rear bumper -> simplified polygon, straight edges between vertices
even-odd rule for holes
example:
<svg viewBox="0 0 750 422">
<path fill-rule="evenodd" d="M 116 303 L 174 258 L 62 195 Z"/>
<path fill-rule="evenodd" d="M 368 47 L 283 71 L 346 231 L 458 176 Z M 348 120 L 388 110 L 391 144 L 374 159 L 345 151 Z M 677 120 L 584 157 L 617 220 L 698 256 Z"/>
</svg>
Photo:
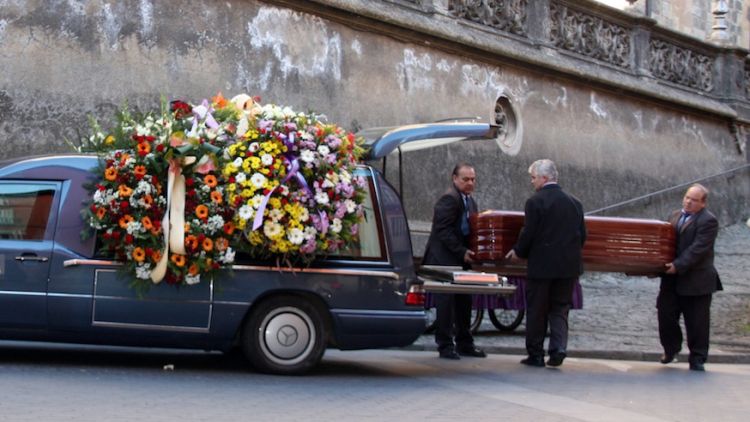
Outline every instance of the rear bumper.
<svg viewBox="0 0 750 422">
<path fill-rule="evenodd" d="M 341 309 L 331 309 L 333 319 L 334 331 L 337 347 L 342 350 L 365 349 L 391 347 L 403 347 L 411 344 L 424 332 L 426 325 L 425 310 L 403 311 L 361 310 Z"/>
</svg>

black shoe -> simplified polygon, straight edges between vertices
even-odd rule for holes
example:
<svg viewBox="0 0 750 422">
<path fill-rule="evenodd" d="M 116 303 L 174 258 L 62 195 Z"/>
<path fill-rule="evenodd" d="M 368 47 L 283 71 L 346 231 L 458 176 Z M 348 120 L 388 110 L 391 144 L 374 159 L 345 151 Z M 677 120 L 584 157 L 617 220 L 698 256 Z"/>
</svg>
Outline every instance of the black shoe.
<svg viewBox="0 0 750 422">
<path fill-rule="evenodd" d="M 458 354 L 461 356 L 475 357 L 480 358 L 484 358 L 488 355 L 482 350 L 473 346 L 470 347 L 458 349 Z"/>
<path fill-rule="evenodd" d="M 705 371 L 705 368 L 703 363 L 699 362 L 690 362 L 689 367 L 690 370 L 695 371 Z"/>
<path fill-rule="evenodd" d="M 547 361 L 547 365 L 555 367 L 560 366 L 563 362 L 566 357 L 566 353 L 562 352 L 558 352 L 556 353 L 552 353 Z"/>
<path fill-rule="evenodd" d="M 674 354 L 670 354 L 664 353 L 660 358 L 659 362 L 662 364 L 668 364 L 673 362 L 677 360 Z"/>
<path fill-rule="evenodd" d="M 459 360 L 460 356 L 456 352 L 454 348 L 445 348 L 447 349 L 440 350 L 439 353 L 439 357 L 441 358 L 455 360 Z"/>
<path fill-rule="evenodd" d="M 520 361 L 520 363 L 528 366 L 539 367 L 545 367 L 545 363 L 543 357 L 541 356 L 528 356 L 528 357 Z"/>
</svg>

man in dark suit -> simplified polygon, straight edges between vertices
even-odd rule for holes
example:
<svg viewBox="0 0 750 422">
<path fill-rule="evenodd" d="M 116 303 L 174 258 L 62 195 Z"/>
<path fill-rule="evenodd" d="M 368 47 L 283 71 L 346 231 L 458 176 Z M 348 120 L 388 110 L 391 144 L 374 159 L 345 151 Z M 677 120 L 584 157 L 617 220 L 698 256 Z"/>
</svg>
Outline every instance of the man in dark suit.
<svg viewBox="0 0 750 422">
<path fill-rule="evenodd" d="M 549 323 L 550 333 L 548 366 L 560 366 L 566 357 L 568 336 L 568 317 L 575 281 L 582 273 L 582 249 L 586 236 L 583 209 L 580 201 L 563 191 L 557 183 L 558 173 L 555 164 L 550 159 L 536 160 L 529 168 L 532 184 L 536 192 L 526 201 L 524 226 L 519 235 L 518 241 L 505 257 L 511 259 L 528 258 L 526 293 L 526 346 L 528 357 L 520 362 L 530 366 L 544 367 L 544 338 Z"/>
<path fill-rule="evenodd" d="M 713 291 L 722 290 L 720 279 L 713 264 L 714 256 L 714 243 L 718 233 L 718 220 L 706 207 L 708 190 L 700 184 L 694 184 L 686 191 L 682 202 L 683 208 L 672 213 L 669 219 L 676 231 L 676 257 L 672 262 L 665 264 L 666 270 L 662 277 L 657 303 L 660 342 L 665 350 L 659 362 L 665 364 L 672 362 L 681 349 L 683 337 L 679 322 L 681 313 L 684 317 L 689 353 L 689 366 L 691 370 L 704 371 L 704 364 L 708 357 L 710 318 L 710 307 Z"/>
<path fill-rule="evenodd" d="M 431 232 L 426 248 L 423 263 L 429 265 L 461 266 L 466 269 L 472 261 L 473 252 L 468 247 L 470 228 L 468 219 L 470 214 L 477 212 L 477 206 L 471 194 L 474 190 L 476 179 L 474 167 L 461 163 L 455 166 L 452 175 L 452 187 L 440 197 L 434 208 Z M 475 347 L 470 328 L 472 301 L 471 294 L 435 294 L 437 312 L 435 337 L 440 357 L 448 359 L 460 359 L 460 356 L 485 357 L 485 352 Z"/>
</svg>

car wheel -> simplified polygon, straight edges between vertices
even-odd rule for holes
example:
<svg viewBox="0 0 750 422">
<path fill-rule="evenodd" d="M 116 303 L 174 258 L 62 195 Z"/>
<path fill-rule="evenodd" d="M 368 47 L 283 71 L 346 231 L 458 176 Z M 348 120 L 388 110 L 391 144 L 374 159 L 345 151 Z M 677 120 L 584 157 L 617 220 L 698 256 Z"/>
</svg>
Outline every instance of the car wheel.
<svg viewBox="0 0 750 422">
<path fill-rule="evenodd" d="M 270 299 L 259 304 L 245 324 L 242 337 L 243 352 L 257 370 L 268 373 L 281 374 L 299 374 L 308 371 L 319 363 L 325 350 L 325 327 L 321 313 L 314 305 L 302 298 L 289 296 Z"/>
<path fill-rule="evenodd" d="M 514 331 L 523 321 L 525 310 L 499 309 L 489 310 L 489 316 L 492 323 L 499 331 Z"/>
</svg>

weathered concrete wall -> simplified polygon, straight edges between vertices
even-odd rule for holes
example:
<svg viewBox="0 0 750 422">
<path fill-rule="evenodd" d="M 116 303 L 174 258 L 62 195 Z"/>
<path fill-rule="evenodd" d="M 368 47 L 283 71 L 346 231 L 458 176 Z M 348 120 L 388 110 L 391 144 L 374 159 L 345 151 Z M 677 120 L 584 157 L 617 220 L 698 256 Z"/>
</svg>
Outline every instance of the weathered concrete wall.
<svg viewBox="0 0 750 422">
<path fill-rule="evenodd" d="M 351 129 L 429 121 L 460 116 L 478 116 L 491 121 L 498 96 L 507 96 L 517 121 L 517 135 L 501 148 L 493 141 L 475 144 L 458 144 L 404 155 L 404 199 L 413 229 L 424 229 L 431 218 L 432 204 L 449 182 L 448 173 L 457 160 L 475 163 L 479 175 L 478 199 L 482 208 L 520 209 L 530 192 L 526 168 L 535 159 L 547 157 L 560 163 L 561 183 L 591 210 L 721 172 L 747 162 L 746 146 L 738 144 L 725 118 L 615 90 L 572 77 L 488 55 L 488 60 L 435 48 L 429 43 L 397 38 L 370 25 L 366 31 L 341 19 L 332 20 L 259 1 L 69 1 L 0 2 L 0 132 L 3 136 L 2 158 L 67 149 L 64 139 L 75 139 L 88 131 L 87 116 L 109 117 L 124 102 L 142 109 L 157 107 L 161 96 L 198 101 L 221 90 L 226 96 L 246 92 L 272 102 L 325 113 L 329 119 Z M 705 181 L 714 191 L 711 204 L 725 224 L 750 217 L 750 172 L 746 171 Z M 679 206 L 681 189 L 614 210 L 609 214 L 663 218 L 669 209 Z"/>
</svg>

